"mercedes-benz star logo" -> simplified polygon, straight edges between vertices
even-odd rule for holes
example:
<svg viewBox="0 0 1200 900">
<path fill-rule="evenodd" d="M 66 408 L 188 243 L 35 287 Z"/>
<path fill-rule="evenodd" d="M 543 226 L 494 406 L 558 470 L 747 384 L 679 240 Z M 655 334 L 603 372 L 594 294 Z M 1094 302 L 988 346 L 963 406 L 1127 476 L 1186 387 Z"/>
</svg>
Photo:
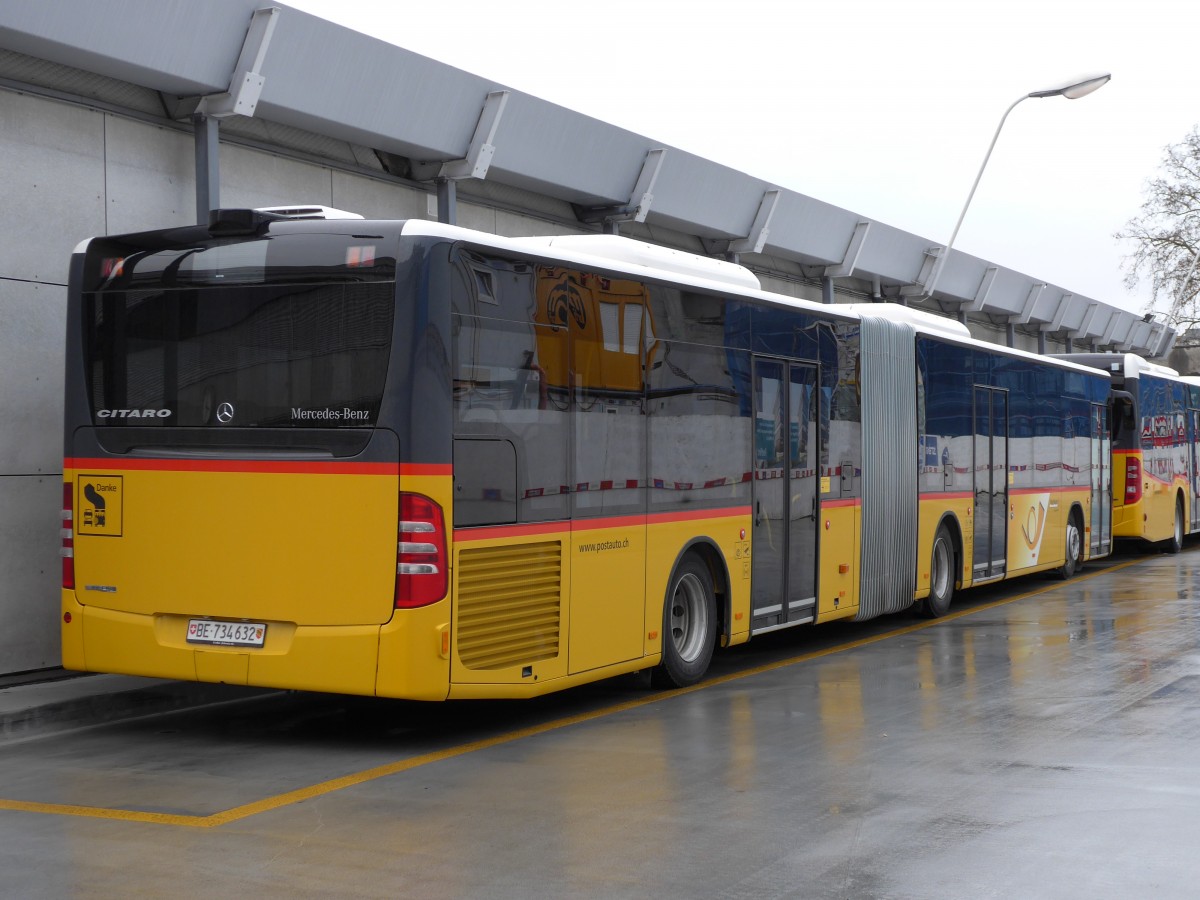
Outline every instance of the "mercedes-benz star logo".
<svg viewBox="0 0 1200 900">
<path fill-rule="evenodd" d="M 219 422 L 223 424 L 230 422 L 234 416 L 234 408 L 232 404 L 228 402 L 223 402 L 217 407 L 216 417 Z"/>
</svg>

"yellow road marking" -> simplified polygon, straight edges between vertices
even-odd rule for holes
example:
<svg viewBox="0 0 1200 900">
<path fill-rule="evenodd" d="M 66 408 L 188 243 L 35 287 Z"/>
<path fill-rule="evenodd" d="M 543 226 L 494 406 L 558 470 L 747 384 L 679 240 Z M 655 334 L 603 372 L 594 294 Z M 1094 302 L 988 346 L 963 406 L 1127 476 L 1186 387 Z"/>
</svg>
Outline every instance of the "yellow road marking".
<svg viewBox="0 0 1200 900">
<path fill-rule="evenodd" d="M 357 772 L 206 816 L 174 814 L 0 799 L 0 809 L 176 826 L 212 828 L 402 772 L 601 718 L 731 682 L 873 644 L 1029 598 L 1064 586 L 1048 585 L 1041 588 L 986 603 L 929 620 L 820 650 L 812 651 L 706 680 L 693 686 L 642 697 L 567 717 Z M 1153 557 L 1144 557 L 1076 576 L 1075 583 L 1132 566 Z"/>
<path fill-rule="evenodd" d="M 58 804 L 0 799 L 0 809 L 6 809 L 47 814 L 141 822 L 168 825 L 204 825 L 204 817 L 166 814 L 139 811 Z"/>
</svg>

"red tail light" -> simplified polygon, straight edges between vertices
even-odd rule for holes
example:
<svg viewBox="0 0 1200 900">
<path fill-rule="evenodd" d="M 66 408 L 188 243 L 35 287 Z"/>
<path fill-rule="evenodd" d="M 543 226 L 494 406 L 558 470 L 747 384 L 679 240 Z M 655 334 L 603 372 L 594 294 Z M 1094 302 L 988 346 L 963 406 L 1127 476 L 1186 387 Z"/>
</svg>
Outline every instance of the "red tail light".
<svg viewBox="0 0 1200 900">
<path fill-rule="evenodd" d="M 75 582 L 73 551 L 73 484 L 69 482 L 63 484 L 63 498 L 61 540 L 62 572 L 62 588 L 74 590 Z"/>
<path fill-rule="evenodd" d="M 1142 498 L 1143 491 L 1142 486 L 1140 458 L 1133 456 L 1126 456 L 1124 505 L 1130 505 L 1136 503 Z"/>
<path fill-rule="evenodd" d="M 418 494 L 402 493 L 400 499 L 395 607 L 400 608 L 414 608 L 434 603 L 445 597 L 448 582 L 447 547 L 443 512 L 440 506 L 429 498 Z"/>
</svg>

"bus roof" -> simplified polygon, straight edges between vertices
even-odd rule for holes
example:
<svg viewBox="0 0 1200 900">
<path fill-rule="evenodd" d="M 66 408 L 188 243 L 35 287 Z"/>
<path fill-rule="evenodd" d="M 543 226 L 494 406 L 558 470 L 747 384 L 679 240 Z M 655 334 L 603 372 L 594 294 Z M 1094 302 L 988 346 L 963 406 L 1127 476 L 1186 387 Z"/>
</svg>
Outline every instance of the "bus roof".
<svg viewBox="0 0 1200 900">
<path fill-rule="evenodd" d="M 780 305 L 806 310 L 835 318 L 858 320 L 868 317 L 879 317 L 907 323 L 919 334 L 947 339 L 988 350 L 1000 355 L 1047 362 L 1066 368 L 1096 374 L 1097 366 L 1083 361 L 1033 353 L 976 339 L 965 325 L 956 320 L 893 303 L 824 304 L 763 290 L 754 274 L 744 266 L 615 235 L 569 235 L 510 238 L 427 220 L 410 219 L 404 223 L 402 234 L 442 237 L 513 252 L 538 255 L 587 267 L 628 272 L 631 276 L 667 278 L 699 288 L 736 293 Z"/>
<path fill-rule="evenodd" d="M 656 277 L 707 290 L 733 292 L 770 303 L 852 321 L 874 316 L 907 323 L 919 334 L 948 339 L 1014 357 L 1046 361 L 1082 371 L 1123 371 L 1126 378 L 1144 373 L 1179 378 L 1176 370 L 1148 362 L 1132 354 L 1036 354 L 974 338 L 964 324 L 950 318 L 892 303 L 825 304 L 763 290 L 757 276 L 746 267 L 722 260 L 616 235 L 600 234 L 567 234 L 512 238 L 424 219 L 391 220 L 391 225 L 401 224 L 401 235 L 441 237 L 520 254 L 532 254 L 571 264 L 626 273 L 634 277 Z M 355 213 L 318 206 L 292 206 L 254 210 L 290 222 L 324 219 L 362 219 Z M 75 253 L 86 252 L 90 237 L 75 248 Z"/>
<path fill-rule="evenodd" d="M 1134 354 L 1126 353 L 1075 353 L 1069 354 L 1054 355 L 1058 358 L 1077 362 L 1090 367 L 1101 369 L 1111 373 L 1120 373 L 1126 378 L 1136 378 L 1143 374 L 1175 379 L 1181 379 L 1179 372 L 1172 368 L 1150 362 Z"/>
<path fill-rule="evenodd" d="M 561 253 L 600 257 L 607 261 L 613 261 L 667 271 L 676 274 L 686 274 L 751 290 L 762 290 L 758 279 L 749 269 L 731 262 L 608 234 L 532 237 L 516 239 L 517 243 L 543 253 L 550 249 L 556 257 Z"/>
<path fill-rule="evenodd" d="M 647 268 L 661 275 L 683 276 L 689 280 L 727 289 L 731 286 L 743 291 L 761 291 L 761 286 L 756 276 L 745 267 L 729 262 L 615 235 L 599 234 L 549 235 L 511 238 L 426 220 L 413 220 L 404 222 L 403 234 L 437 236 L 467 241 L 499 249 L 532 253 L 540 256 L 628 271 L 632 274 L 645 275 Z"/>
<path fill-rule="evenodd" d="M 587 268 L 623 272 L 635 278 L 655 277 L 702 289 L 738 294 L 773 303 L 851 320 L 860 318 L 844 305 L 832 306 L 762 290 L 756 276 L 745 267 L 729 262 L 613 235 L 571 235 L 510 238 L 431 221 L 414 219 L 404 222 L 402 235 L 442 237 L 524 255 L 531 254 Z"/>
<path fill-rule="evenodd" d="M 960 341 L 975 342 L 967 326 L 957 320 L 893 303 L 861 303 L 859 304 L 845 304 L 845 308 L 860 316 L 876 316 L 908 323 L 920 334 L 945 337 Z"/>
</svg>

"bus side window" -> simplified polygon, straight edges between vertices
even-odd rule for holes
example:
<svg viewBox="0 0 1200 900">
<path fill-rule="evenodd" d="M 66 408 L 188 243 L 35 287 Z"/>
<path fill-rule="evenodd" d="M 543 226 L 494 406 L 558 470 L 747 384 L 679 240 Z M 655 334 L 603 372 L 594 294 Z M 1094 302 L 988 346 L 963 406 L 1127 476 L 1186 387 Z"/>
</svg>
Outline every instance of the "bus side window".
<svg viewBox="0 0 1200 900">
<path fill-rule="evenodd" d="M 515 523 L 517 515 L 516 494 L 516 450 L 508 440 L 455 438 L 454 443 L 454 523 L 456 527 Z"/>
<path fill-rule="evenodd" d="M 1112 401 L 1110 416 L 1110 429 L 1113 446 L 1126 449 L 1136 446 L 1135 441 L 1138 435 L 1134 430 L 1134 419 L 1132 398 L 1127 397 L 1115 396 Z"/>
</svg>

